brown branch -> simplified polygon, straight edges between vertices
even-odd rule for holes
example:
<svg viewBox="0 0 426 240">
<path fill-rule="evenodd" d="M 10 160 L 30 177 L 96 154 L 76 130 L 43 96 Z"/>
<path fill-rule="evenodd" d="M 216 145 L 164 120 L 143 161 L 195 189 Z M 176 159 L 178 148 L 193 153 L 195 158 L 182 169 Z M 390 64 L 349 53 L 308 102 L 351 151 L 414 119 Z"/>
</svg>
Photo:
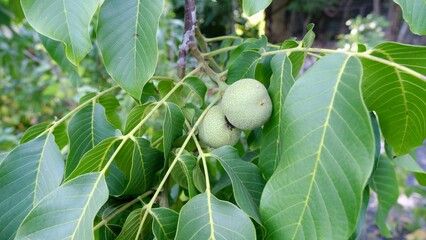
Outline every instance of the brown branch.
<svg viewBox="0 0 426 240">
<path fill-rule="evenodd" d="M 185 76 L 185 72 L 188 52 L 195 43 L 195 38 L 194 36 L 196 19 L 196 15 L 195 0 L 185 0 L 184 26 L 184 33 L 182 41 L 179 47 L 179 56 L 177 64 L 178 66 L 178 74 L 179 78 L 183 78 Z"/>
</svg>

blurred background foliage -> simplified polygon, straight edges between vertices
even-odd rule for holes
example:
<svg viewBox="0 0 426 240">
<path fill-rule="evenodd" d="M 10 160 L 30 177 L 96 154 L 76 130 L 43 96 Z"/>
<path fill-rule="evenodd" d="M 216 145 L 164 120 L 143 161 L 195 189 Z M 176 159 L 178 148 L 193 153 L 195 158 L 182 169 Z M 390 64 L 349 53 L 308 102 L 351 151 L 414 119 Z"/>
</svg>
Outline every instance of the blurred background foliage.
<svg viewBox="0 0 426 240">
<path fill-rule="evenodd" d="M 11 149 L 17 144 L 22 134 L 29 126 L 42 122 L 51 121 L 64 115 L 76 106 L 80 97 L 90 92 L 102 90 L 114 85 L 102 63 L 102 58 L 95 41 L 90 53 L 77 68 L 78 77 L 60 68 L 56 62 L 52 60 L 40 40 L 40 36 L 28 25 L 21 10 L 19 0 L 0 0 L 0 153 Z M 242 15 L 241 0 L 197 0 L 197 16 L 199 29 L 207 37 L 226 35 L 238 35 L 244 37 L 257 37 L 265 33 L 270 42 L 278 43 L 292 37 L 299 38 L 303 36 L 309 23 L 314 23 L 317 37 L 314 47 L 340 48 L 351 49 L 358 43 L 363 43 L 369 48 L 381 42 L 388 40 L 420 45 L 426 45 L 426 37 L 416 36 L 410 32 L 407 24 L 403 21 L 399 7 L 390 0 L 274 0 L 267 10 L 250 18 Z M 401 185 L 399 203 L 392 211 L 388 221 L 396 239 L 426 239 L 426 189 L 420 186 L 413 177 L 397 168 L 397 172 Z M 159 47 L 159 63 L 156 75 L 175 76 L 178 50 L 183 31 L 184 0 L 166 0 L 166 5 L 158 33 Z M 377 204 L 372 197 L 367 218 L 368 226 L 361 239 L 382 239 L 374 222 L 374 214 Z M 122 92 L 117 92 L 122 108 L 122 116 L 135 103 Z M 424 150 L 418 149 L 417 161 L 426 168 L 426 155 Z M 91 24 L 92 36 L 96 27 L 96 16 Z M 190 58 L 189 65 L 196 65 L 196 61 Z"/>
</svg>

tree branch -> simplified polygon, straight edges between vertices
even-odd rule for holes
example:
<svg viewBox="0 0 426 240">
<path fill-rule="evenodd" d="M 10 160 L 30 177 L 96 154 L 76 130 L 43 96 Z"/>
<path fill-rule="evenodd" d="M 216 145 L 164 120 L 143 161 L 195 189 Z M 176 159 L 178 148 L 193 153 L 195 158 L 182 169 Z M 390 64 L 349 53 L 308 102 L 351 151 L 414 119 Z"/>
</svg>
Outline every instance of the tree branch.
<svg viewBox="0 0 426 240">
<path fill-rule="evenodd" d="M 182 41 L 179 47 L 179 56 L 177 64 L 178 66 L 178 74 L 179 78 L 183 78 L 185 75 L 186 64 L 187 60 L 187 56 L 191 46 L 195 44 L 195 38 L 194 36 L 196 19 L 196 15 L 195 0 L 185 0 L 184 26 L 184 33 Z"/>
</svg>

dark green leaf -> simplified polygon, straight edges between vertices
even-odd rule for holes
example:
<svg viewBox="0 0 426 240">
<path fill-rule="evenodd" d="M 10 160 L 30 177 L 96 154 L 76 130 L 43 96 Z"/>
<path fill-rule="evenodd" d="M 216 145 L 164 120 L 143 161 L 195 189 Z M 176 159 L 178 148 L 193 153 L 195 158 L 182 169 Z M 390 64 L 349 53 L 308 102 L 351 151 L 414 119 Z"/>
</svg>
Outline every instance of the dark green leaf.
<svg viewBox="0 0 426 240">
<path fill-rule="evenodd" d="M 362 193 L 373 168 L 374 160 L 374 142 L 372 129 L 368 112 L 363 102 L 360 89 L 362 69 L 358 59 L 340 54 L 332 54 L 322 58 L 299 79 L 295 83 L 284 103 L 283 123 L 285 127 L 283 136 L 284 142 L 282 152 L 283 157 L 273 175 L 266 185 L 261 198 L 260 211 L 264 225 L 268 231 L 269 237 L 283 239 L 348 239 L 356 227 L 362 203 Z"/>
<path fill-rule="evenodd" d="M 197 191 L 194 185 L 193 174 L 196 164 L 196 158 L 192 155 L 188 153 L 184 154 L 182 154 L 178 159 L 177 163 L 173 169 L 171 174 L 173 179 L 182 187 L 186 189 L 188 189 L 189 197 L 194 197 L 197 193 Z"/>
<path fill-rule="evenodd" d="M 284 54 L 278 54 L 273 59 L 271 63 L 273 72 L 271 79 L 271 84 L 268 90 L 270 96 L 273 104 L 273 109 L 272 116 L 263 128 L 261 148 L 259 159 L 259 167 L 267 179 L 271 177 L 278 164 L 284 156 L 282 154 L 283 145 L 284 145 L 283 135 L 285 127 L 283 120 L 284 120 L 284 101 L 295 81 L 292 75 L 292 64 L 288 57 Z"/>
<path fill-rule="evenodd" d="M 419 35 L 426 35 L 426 15 L 425 11 L 426 7 L 426 2 L 423 0 L 394 0 L 394 2 L 401 6 L 404 20 L 408 23 L 412 32 Z"/>
<path fill-rule="evenodd" d="M 152 218 L 148 215 L 143 226 L 141 226 L 141 221 L 143 216 L 145 212 L 145 210 L 141 208 L 138 208 L 131 212 L 127 218 L 125 222 L 122 230 L 120 234 L 117 238 L 116 240 L 130 240 L 128 239 L 137 240 L 142 240 L 147 239 L 150 234 L 151 227 L 150 229 L 151 224 Z"/>
<path fill-rule="evenodd" d="M 29 141 L 34 139 L 37 137 L 46 130 L 53 124 L 45 122 L 34 125 L 27 129 L 23 135 L 20 140 L 20 144 L 22 144 Z M 68 144 L 68 136 L 66 130 L 66 125 L 63 123 L 57 126 L 56 126 L 53 132 L 53 134 L 55 137 L 55 141 L 59 148 L 61 149 Z"/>
<path fill-rule="evenodd" d="M 258 167 L 252 163 L 242 161 L 236 149 L 229 146 L 224 146 L 211 152 L 212 157 L 216 158 L 221 164 L 229 176 L 231 180 L 234 192 L 234 196 L 237 203 L 245 212 L 260 224 L 261 224 L 259 209 L 261 195 L 265 184 L 265 182 Z"/>
<path fill-rule="evenodd" d="M 287 57 L 289 58 L 291 62 L 293 67 L 292 70 L 292 74 L 295 79 L 298 75 L 303 66 L 306 55 L 306 53 L 302 52 L 293 52 Z M 291 40 L 286 40 L 282 45 L 282 49 L 288 49 L 295 48 L 299 46 L 299 44 L 297 41 Z"/>
<path fill-rule="evenodd" d="M 207 88 L 205 84 L 200 78 L 196 77 L 189 77 L 185 79 L 184 84 L 190 88 L 197 96 L 198 97 L 201 104 L 201 106 L 204 102 L 204 100 L 207 90 Z"/>
<path fill-rule="evenodd" d="M 240 209 L 229 202 L 218 200 L 215 196 L 210 193 L 204 193 L 198 195 L 187 202 L 181 210 L 178 223 L 178 227 L 176 235 L 176 240 L 198 239 L 228 239 L 237 240 L 241 239 L 250 240 L 255 239 L 256 234 L 254 226 L 249 217 Z"/>
<path fill-rule="evenodd" d="M 64 169 L 64 165 L 63 158 L 56 144 L 55 144 L 53 135 L 43 135 L 43 136 L 20 145 L 14 149 L 5 157 L 0 166 L 0 213 L 0 235 L 2 239 L 12 239 L 16 233 L 21 222 L 34 206 L 42 199 L 59 186 L 62 180 Z"/>
<path fill-rule="evenodd" d="M 260 49 L 266 49 L 267 45 L 267 40 L 266 36 L 262 36 L 261 38 L 257 39 L 253 39 L 253 38 L 245 40 L 244 43 L 240 44 L 237 48 L 232 51 L 231 51 L 228 63 L 228 67 L 229 66 L 233 63 L 234 60 L 240 56 L 242 52 L 250 50 L 258 51 Z"/>
<path fill-rule="evenodd" d="M 413 154 L 408 154 L 401 156 L 394 159 L 395 164 L 403 169 L 404 169 L 413 173 L 416 179 L 421 185 L 426 186 L 426 171 L 416 162 L 415 155 Z"/>
<path fill-rule="evenodd" d="M 363 90 L 363 95 L 366 103 L 369 109 L 376 112 L 379 120 L 382 133 L 386 140 L 393 148 L 396 155 L 403 155 L 410 152 L 415 147 L 421 145 L 426 136 L 426 114 L 426 76 L 426 69 L 422 60 L 426 58 L 426 47 L 414 46 L 388 42 L 380 44 L 372 50 L 371 55 L 383 59 L 388 60 L 412 70 L 423 75 L 423 79 L 414 76 L 391 65 L 381 63 L 364 58 L 362 61 L 364 69 Z"/>
<path fill-rule="evenodd" d="M 99 173 L 90 173 L 78 177 L 62 185 L 40 201 L 32 211 L 25 218 L 17 233 L 16 240 L 25 239 L 59 239 L 82 240 L 80 239 L 89 240 L 94 239 L 93 232 L 93 222 L 96 214 L 108 198 L 108 191 L 104 176 Z"/>
<path fill-rule="evenodd" d="M 389 212 L 392 207 L 396 202 L 398 198 L 399 194 L 398 184 L 395 171 L 395 168 L 391 161 L 384 155 L 380 155 L 378 166 L 370 183 L 371 188 L 376 192 L 379 202 L 379 206 L 376 215 L 376 223 L 380 230 L 382 235 L 388 238 L 393 237 L 386 225 L 386 220 Z"/>
<path fill-rule="evenodd" d="M 363 190 L 362 205 L 360 215 L 356 228 L 354 232 L 349 239 L 350 240 L 358 240 L 364 229 L 364 228 L 366 221 L 366 216 L 370 198 L 370 189 L 368 186 Z"/>
<path fill-rule="evenodd" d="M 184 116 L 179 106 L 173 103 L 168 102 L 164 105 L 166 106 L 164 119 L 163 126 L 164 135 L 163 139 L 164 159 L 167 160 L 171 150 L 172 150 L 173 142 L 177 140 L 181 136 L 184 123 Z"/>
<path fill-rule="evenodd" d="M 126 122 L 124 134 L 127 134 L 131 132 L 142 120 L 148 113 L 151 109 L 153 107 L 153 103 L 145 103 L 147 104 L 137 106 L 132 109 L 129 114 L 126 120 Z M 133 134 L 136 136 L 142 136 L 144 130 L 142 127 L 139 131 L 138 129 L 138 134 Z"/>
<path fill-rule="evenodd" d="M 179 215 L 177 212 L 168 208 L 154 208 L 151 212 L 152 218 L 153 216 L 152 230 L 156 239 L 167 240 L 173 240 L 175 237 L 177 226 Z"/>
<path fill-rule="evenodd" d="M 121 120 L 119 115 L 118 115 L 117 111 L 120 106 L 120 104 L 115 95 L 111 94 L 105 94 L 107 95 L 102 95 L 98 100 L 101 105 L 105 108 L 105 112 L 107 119 L 116 129 L 120 129 L 121 131 L 122 125 Z"/>
<path fill-rule="evenodd" d="M 97 39 L 105 64 L 107 70 L 114 80 L 127 92 L 138 101 L 141 97 L 143 88 L 146 83 L 154 74 L 157 64 L 158 47 L 156 35 L 160 17 L 164 7 L 164 0 L 136 0 L 130 1 L 110 0 L 104 2 L 100 10 L 97 34 Z"/>
<path fill-rule="evenodd" d="M 261 59 L 261 54 L 255 51 L 251 50 L 247 50 L 247 51 L 242 52 L 240 56 L 235 59 L 229 67 L 228 73 L 228 77 L 227 81 L 229 85 L 241 79 L 246 78 L 254 78 L 256 66 L 257 62 Z"/>
<path fill-rule="evenodd" d="M 43 1 L 21 0 L 22 7 L 26 16 L 27 20 L 36 31 L 50 38 L 61 42 L 65 44 L 65 49 L 66 55 L 71 62 L 76 66 L 82 60 L 91 49 L 92 45 L 89 34 L 89 25 L 99 4 L 98 0 L 89 0 L 83 1 L 78 4 L 71 1 L 47 0 Z"/>
</svg>

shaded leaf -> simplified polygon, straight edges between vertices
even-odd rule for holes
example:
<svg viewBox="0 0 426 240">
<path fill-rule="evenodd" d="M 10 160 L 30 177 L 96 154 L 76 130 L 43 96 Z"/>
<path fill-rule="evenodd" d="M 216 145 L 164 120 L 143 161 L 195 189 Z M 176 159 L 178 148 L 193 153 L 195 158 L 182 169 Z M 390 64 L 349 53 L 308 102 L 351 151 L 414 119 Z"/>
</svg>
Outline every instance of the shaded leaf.
<svg viewBox="0 0 426 240">
<path fill-rule="evenodd" d="M 207 87 L 203 81 L 200 78 L 196 77 L 189 77 L 185 79 L 184 84 L 190 88 L 197 96 L 198 97 L 201 104 L 205 103 L 204 102 L 204 99 L 207 91 Z"/>
<path fill-rule="evenodd" d="M 70 151 L 66 163 L 66 176 L 70 175 L 77 165 L 85 153 L 94 147 L 106 138 L 115 136 L 115 128 L 107 121 L 105 114 L 105 109 L 100 104 L 96 103 L 96 104 L 85 107 L 76 113 L 70 121 L 68 127 L 68 132 L 70 143 Z"/>
<path fill-rule="evenodd" d="M 148 113 L 151 109 L 153 107 L 153 103 L 145 103 L 147 104 L 137 106 L 132 109 L 129 114 L 126 120 L 125 129 L 124 134 L 127 134 L 131 132 L 142 120 Z M 134 136 L 142 136 L 144 129 L 142 128 L 138 130 L 137 134 L 134 134 Z"/>
<path fill-rule="evenodd" d="M 362 193 L 373 168 L 374 160 L 374 142 L 369 115 L 361 97 L 360 87 L 362 70 L 360 62 L 355 58 L 346 56 L 342 54 L 332 54 L 322 58 L 301 77 L 296 82 L 290 91 L 284 103 L 284 143 L 282 151 L 282 159 L 273 175 L 266 185 L 261 200 L 260 211 L 264 225 L 267 229 L 270 238 L 289 239 L 348 239 L 356 227 L 362 203 Z"/>
<path fill-rule="evenodd" d="M 242 53 L 242 52 L 250 50 L 257 51 L 260 49 L 266 49 L 268 41 L 267 40 L 266 36 L 262 36 L 261 38 L 257 39 L 255 39 L 251 38 L 244 41 L 244 43 L 239 44 L 237 48 L 230 52 L 229 60 L 227 66 L 228 64 L 228 69 L 235 59 L 237 59 Z"/>
<path fill-rule="evenodd" d="M 2 239 L 12 239 L 16 233 L 21 222 L 34 206 L 42 199 L 60 185 L 64 171 L 64 165 L 63 158 L 56 144 L 55 144 L 53 135 L 43 135 L 43 136 L 20 145 L 14 149 L 5 157 L 0 166 L 0 213 L 0 235 Z"/>
<path fill-rule="evenodd" d="M 380 155 L 378 165 L 370 183 L 371 188 L 376 192 L 378 197 L 379 205 L 376 215 L 376 223 L 379 228 L 382 235 L 388 238 L 392 237 L 391 233 L 386 225 L 386 220 L 389 212 L 392 207 L 397 201 L 399 194 L 398 184 L 395 171 L 395 168 L 389 159 L 384 155 Z"/>
<path fill-rule="evenodd" d="M 270 119 L 266 123 L 263 128 L 262 135 L 261 148 L 258 165 L 267 179 L 269 179 L 283 157 L 282 152 L 284 142 L 283 135 L 285 127 L 283 120 L 284 120 L 284 101 L 295 81 L 292 75 L 292 64 L 288 57 L 284 54 L 278 54 L 272 59 L 271 64 L 273 72 L 269 89 L 268 90 L 270 96 L 273 104 L 273 111 Z"/>
<path fill-rule="evenodd" d="M 105 108 L 105 112 L 107 119 L 116 129 L 120 129 L 121 131 L 122 125 L 120 117 L 117 112 L 120 106 L 119 102 L 114 94 L 105 94 L 107 95 L 102 95 L 98 100 L 101 105 Z"/>
<path fill-rule="evenodd" d="M 164 5 L 163 0 L 134 0 L 130 1 L 112 0 L 104 2 L 100 10 L 97 34 L 97 39 L 107 71 L 120 86 L 133 97 L 139 100 L 141 97 L 143 88 L 146 83 L 153 75 L 155 71 L 157 63 L 158 47 L 156 36 L 159 21 Z"/>
<path fill-rule="evenodd" d="M 366 216 L 369 202 L 370 198 L 370 189 L 368 186 L 364 189 L 363 194 L 362 201 L 362 205 L 360 214 L 356 228 L 354 232 L 349 239 L 350 240 L 355 240 L 359 239 L 364 229 L 364 227 L 366 223 Z"/>
<path fill-rule="evenodd" d="M 26 17 L 26 19 L 36 31 L 54 40 L 60 41 L 65 44 L 65 49 L 66 55 L 71 62 L 76 66 L 82 60 L 91 49 L 92 45 L 89 33 L 89 25 L 99 4 L 98 0 L 87 0 L 78 3 L 74 1 L 48 0 L 43 1 L 21 0 L 22 7 Z"/>
<path fill-rule="evenodd" d="M 184 116 L 179 106 L 175 104 L 170 102 L 166 102 L 165 106 L 166 106 L 164 119 L 163 126 L 163 139 L 164 159 L 167 160 L 171 150 L 172 150 L 173 142 L 177 140 L 181 136 L 184 123 Z"/>
<path fill-rule="evenodd" d="M 78 240 L 82 239 L 89 240 L 94 239 L 93 232 L 93 222 L 96 214 L 108 198 L 108 191 L 104 177 L 99 173 L 90 173 L 78 177 L 62 185 L 46 197 L 42 199 L 38 205 L 27 215 L 19 229 L 15 239 L 51 239 L 53 235 L 55 239 L 63 239 Z"/>
<path fill-rule="evenodd" d="M 260 224 L 261 224 L 259 209 L 261 195 L 265 184 L 265 182 L 259 169 L 252 163 L 242 161 L 236 149 L 229 146 L 224 146 L 211 152 L 212 157 L 216 158 L 221 164 L 230 178 L 232 183 L 235 199 L 238 205 L 250 216 Z"/>
<path fill-rule="evenodd" d="M 426 136 L 426 99 L 426 77 L 418 78 L 393 66 L 366 59 L 362 59 L 364 69 L 363 88 L 363 95 L 366 103 L 369 109 L 376 112 L 378 117 L 382 133 L 386 140 L 393 148 L 396 155 L 403 155 L 410 152 L 415 147 L 421 145 Z M 421 59 L 426 59 L 426 47 L 405 45 L 397 43 L 386 42 L 378 45 L 372 50 L 371 55 L 380 58 L 393 62 L 421 74 L 426 75 L 426 69 Z"/>
<path fill-rule="evenodd" d="M 186 189 L 188 189 L 189 196 L 190 198 L 194 197 L 197 193 L 197 191 L 194 184 L 193 176 L 193 172 L 195 168 L 196 164 L 196 159 L 193 155 L 187 154 L 182 154 L 178 159 L 177 163 L 173 169 L 171 175 L 174 180 L 182 187 Z"/>
<path fill-rule="evenodd" d="M 202 193 L 191 199 L 183 206 L 180 213 L 176 235 L 176 240 L 199 239 L 234 239 L 232 240 L 245 239 L 250 240 L 255 239 L 256 234 L 254 226 L 249 217 L 241 210 L 231 203 L 219 200 L 215 196 L 210 193 Z"/>
<path fill-rule="evenodd" d="M 403 169 L 404 169 L 413 173 L 415 177 L 419 184 L 426 186 L 426 171 L 417 163 L 413 153 L 412 154 L 408 154 L 395 158 L 394 161 L 395 164 Z"/>
<path fill-rule="evenodd" d="M 135 240 L 139 240 L 148 239 L 148 237 L 150 233 L 151 227 L 150 229 L 152 218 L 148 215 L 143 226 L 141 226 L 141 221 L 144 214 L 145 210 L 141 208 L 138 208 L 131 212 L 127 218 L 125 222 L 122 230 L 117 238 L 117 240 L 128 240 L 130 239 Z M 138 230 L 142 227 L 141 231 Z"/>
<path fill-rule="evenodd" d="M 249 16 L 251 16 L 265 9 L 271 4 L 272 0 L 261 0 L 263 1 L 255 0 L 243 0 L 243 11 Z"/>
<path fill-rule="evenodd" d="M 307 53 L 301 52 L 292 52 L 288 57 L 290 60 L 292 64 L 292 74 L 295 79 L 298 75 L 303 66 L 305 60 L 306 54 Z M 288 40 L 284 41 L 281 47 L 283 49 L 288 49 L 295 48 L 299 47 L 299 43 L 297 41 L 291 40 Z"/>
<path fill-rule="evenodd" d="M 241 79 L 246 78 L 254 78 L 256 66 L 257 62 L 261 59 L 261 54 L 255 51 L 251 50 L 246 50 L 248 51 L 243 51 L 239 57 L 235 59 L 229 67 L 228 73 L 228 77 L 227 81 L 229 85 Z"/>
<path fill-rule="evenodd" d="M 394 2 L 401 6 L 404 20 L 408 23 L 412 32 L 419 35 L 426 35 L 426 12 L 425 14 L 426 6 L 426 2 L 423 0 L 394 0 Z"/>
<path fill-rule="evenodd" d="M 153 218 L 152 227 L 152 232 L 153 232 L 156 239 L 168 240 L 169 239 L 171 240 L 175 238 L 175 237 L 179 215 L 179 214 L 173 210 L 168 208 L 156 208 L 152 209 L 151 214 Z"/>
<path fill-rule="evenodd" d="M 23 135 L 20 140 L 20 144 L 22 144 L 34 139 L 37 137 L 46 130 L 53 124 L 51 123 L 43 122 L 45 123 L 41 123 L 34 125 L 27 129 Z M 66 130 L 66 125 L 63 123 L 59 125 L 54 129 L 53 134 L 55 137 L 55 141 L 59 148 L 60 150 L 68 144 L 68 136 Z"/>
</svg>

